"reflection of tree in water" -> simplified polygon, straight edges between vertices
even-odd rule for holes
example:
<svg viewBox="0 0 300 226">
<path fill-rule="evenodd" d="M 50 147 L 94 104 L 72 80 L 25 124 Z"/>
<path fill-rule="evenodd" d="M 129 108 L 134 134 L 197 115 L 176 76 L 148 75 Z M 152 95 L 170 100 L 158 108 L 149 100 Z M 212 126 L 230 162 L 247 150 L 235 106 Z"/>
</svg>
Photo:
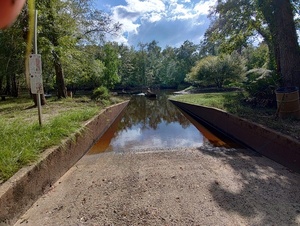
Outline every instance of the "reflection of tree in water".
<svg viewBox="0 0 300 226">
<path fill-rule="evenodd" d="M 167 124 L 174 122 L 178 122 L 183 128 L 187 128 L 190 124 L 190 123 L 180 112 L 168 99 L 168 95 L 165 93 L 160 93 L 157 97 L 157 99 L 149 99 L 143 96 L 134 96 L 132 97 L 124 115 L 122 122 L 118 125 L 120 125 L 119 131 L 126 130 L 131 128 L 139 124 L 142 130 L 149 129 L 156 129 L 160 124 L 164 122 Z"/>
</svg>

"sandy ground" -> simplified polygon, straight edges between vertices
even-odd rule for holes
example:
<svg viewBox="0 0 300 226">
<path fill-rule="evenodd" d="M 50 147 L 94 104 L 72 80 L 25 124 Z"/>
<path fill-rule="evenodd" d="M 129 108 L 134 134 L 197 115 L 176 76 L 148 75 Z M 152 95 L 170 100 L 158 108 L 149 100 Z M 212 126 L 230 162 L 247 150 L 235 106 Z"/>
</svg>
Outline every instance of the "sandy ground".
<svg viewBox="0 0 300 226">
<path fill-rule="evenodd" d="M 88 155 L 84 157 L 72 168 L 43 196 L 20 218 L 16 225 L 123 225 L 232 225 L 300 225 L 300 175 L 290 171 L 276 163 L 251 151 L 243 150 L 203 147 L 201 148 L 185 148 L 173 150 L 143 150 L 132 153 L 115 153 L 109 152 L 96 155 Z"/>
</svg>

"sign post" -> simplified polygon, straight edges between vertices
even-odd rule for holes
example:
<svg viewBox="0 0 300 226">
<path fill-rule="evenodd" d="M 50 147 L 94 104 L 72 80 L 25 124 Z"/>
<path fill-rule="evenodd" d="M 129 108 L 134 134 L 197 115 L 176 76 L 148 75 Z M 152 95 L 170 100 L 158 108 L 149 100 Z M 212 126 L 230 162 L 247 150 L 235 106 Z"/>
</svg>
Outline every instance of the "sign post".
<svg viewBox="0 0 300 226">
<path fill-rule="evenodd" d="M 29 58 L 29 69 L 30 79 L 31 93 L 37 95 L 37 103 L 39 119 L 39 124 L 42 125 L 41 112 L 41 102 L 40 95 L 43 94 L 43 89 L 42 70 L 41 55 L 39 54 L 31 54 Z"/>
<path fill-rule="evenodd" d="M 41 99 L 40 95 L 43 94 L 43 87 L 42 70 L 42 66 L 41 55 L 37 53 L 37 12 L 35 9 L 35 13 L 34 40 L 34 50 L 35 54 L 31 54 L 29 58 L 29 68 L 30 80 L 31 92 L 32 94 L 36 94 L 37 98 L 37 103 L 39 120 L 39 124 L 42 125 L 41 108 Z"/>
</svg>

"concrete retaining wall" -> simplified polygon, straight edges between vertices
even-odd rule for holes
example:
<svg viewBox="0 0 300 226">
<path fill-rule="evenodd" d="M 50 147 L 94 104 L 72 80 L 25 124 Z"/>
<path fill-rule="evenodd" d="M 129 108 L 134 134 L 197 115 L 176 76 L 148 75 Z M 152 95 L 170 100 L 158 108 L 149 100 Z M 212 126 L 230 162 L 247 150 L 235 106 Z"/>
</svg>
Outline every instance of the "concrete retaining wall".
<svg viewBox="0 0 300 226">
<path fill-rule="evenodd" d="M 234 139 L 244 145 L 281 164 L 294 171 L 300 173 L 300 142 L 297 140 L 260 125 L 238 117 L 218 109 L 184 103 L 172 100 L 171 101 L 173 104 L 186 112 L 196 119 L 203 122 L 209 126 Z"/>
<path fill-rule="evenodd" d="M 45 151 L 37 163 L 31 166 L 24 167 L 11 178 L 0 186 L 0 225 L 10 225 L 16 222 L 20 215 L 25 211 L 70 168 L 78 161 L 103 134 L 127 105 L 129 101 L 121 103 L 105 109 L 99 114 L 91 120 L 85 124 L 84 129 L 74 135 L 74 137 L 68 139 L 60 146 Z"/>
</svg>

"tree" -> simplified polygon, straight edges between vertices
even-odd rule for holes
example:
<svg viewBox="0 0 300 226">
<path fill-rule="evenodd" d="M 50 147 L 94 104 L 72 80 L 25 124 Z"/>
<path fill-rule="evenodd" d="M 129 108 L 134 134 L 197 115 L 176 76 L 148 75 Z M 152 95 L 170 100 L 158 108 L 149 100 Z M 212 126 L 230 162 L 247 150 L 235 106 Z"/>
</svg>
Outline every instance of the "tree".
<svg viewBox="0 0 300 226">
<path fill-rule="evenodd" d="M 120 83 L 120 79 L 118 75 L 118 52 L 116 47 L 111 43 L 106 43 L 103 48 L 104 50 L 104 58 L 103 60 L 105 68 L 104 69 L 104 73 L 102 78 L 101 79 L 103 85 L 109 89 L 112 89 L 119 81 Z"/>
<path fill-rule="evenodd" d="M 179 65 L 175 51 L 175 48 L 173 48 L 169 46 L 167 46 L 162 52 L 162 66 L 160 70 L 160 82 L 162 87 L 177 87 L 182 81 L 180 74 L 178 72 L 180 71 L 179 66 Z"/>
<path fill-rule="evenodd" d="M 66 72 L 75 71 L 71 69 L 72 66 L 77 69 L 77 65 L 73 63 L 78 61 L 74 60 L 81 54 L 78 54 L 78 47 L 91 43 L 103 41 L 104 34 L 109 33 L 113 34 L 120 29 L 120 23 L 113 23 L 109 15 L 105 14 L 100 11 L 92 9 L 90 0 L 37 0 L 37 9 L 40 9 L 39 23 L 40 33 L 39 31 L 40 42 L 39 40 L 41 50 L 43 55 L 47 55 L 48 64 L 53 63 L 55 74 L 57 93 L 58 97 L 62 98 L 66 97 L 66 87 L 68 84 L 66 83 L 66 77 L 74 77 Z M 97 67 L 100 66 L 98 62 L 93 62 L 93 65 Z M 66 66 L 70 70 L 64 70 Z M 68 81 L 75 80 L 73 79 L 67 79 Z M 46 67 L 50 69 L 52 67 Z M 51 70 L 49 74 L 52 74 Z"/>
<path fill-rule="evenodd" d="M 47 55 L 48 58 L 53 64 L 55 72 L 55 78 L 58 98 L 63 98 L 67 97 L 65 79 L 62 60 L 61 59 L 64 52 L 67 48 L 74 48 L 76 41 L 74 36 L 78 31 L 76 25 L 76 21 L 74 20 L 66 9 L 68 5 L 68 1 L 52 0 L 41 0 L 37 2 L 37 9 L 39 10 L 40 14 L 38 21 L 40 31 L 39 35 L 40 39 L 40 50 L 43 55 Z"/>
<path fill-rule="evenodd" d="M 264 43 L 262 43 L 257 46 L 253 46 L 251 45 L 246 48 L 244 48 L 242 52 L 242 56 L 245 58 L 246 64 L 246 70 L 249 70 L 257 68 L 268 68 L 269 64 L 269 51 L 268 46 Z"/>
<path fill-rule="evenodd" d="M 135 84 L 135 71 L 136 65 L 134 64 L 135 54 L 136 53 L 133 48 L 134 47 L 129 48 L 128 46 L 121 44 L 119 47 L 119 51 L 118 51 L 120 56 L 119 67 L 118 71 L 120 79 L 120 85 L 125 88 L 130 86 L 134 86 L 138 84 Z"/>
<path fill-rule="evenodd" d="M 158 46 L 158 42 L 154 40 L 153 41 L 147 44 L 146 43 L 147 48 L 147 52 L 146 71 L 146 83 L 149 87 L 149 85 L 154 85 L 159 86 L 160 82 L 160 77 L 159 72 L 162 65 L 161 64 L 161 47 Z"/>
<path fill-rule="evenodd" d="M 275 47 L 278 52 L 276 61 L 278 70 L 282 78 L 283 86 L 296 86 L 300 87 L 300 52 L 294 17 L 293 9 L 290 0 L 257 0 L 259 8 L 262 12 L 270 30 Z"/>
<path fill-rule="evenodd" d="M 225 82 L 229 83 L 237 81 L 241 79 L 244 72 L 243 62 L 241 58 L 238 54 L 234 53 L 231 55 L 208 56 L 198 61 L 195 66 L 190 70 L 192 71 L 186 75 L 186 81 L 200 85 L 209 86 L 214 84 L 218 88 L 222 89 Z"/>
<path fill-rule="evenodd" d="M 177 60 L 179 64 L 178 69 L 179 67 L 178 75 L 177 73 L 178 78 L 177 79 L 183 82 L 186 75 L 191 69 L 195 64 L 198 59 L 199 61 L 198 50 L 198 45 L 195 45 L 193 42 L 186 40 L 180 47 L 176 49 Z"/>
<path fill-rule="evenodd" d="M 100 52 L 102 51 L 101 47 L 96 45 L 88 45 L 84 46 L 80 46 L 72 51 L 70 54 L 65 55 L 62 59 L 63 62 L 71 62 L 69 63 L 65 63 L 64 69 L 66 76 L 65 78 L 66 82 L 67 89 L 75 93 L 77 89 L 87 89 L 92 90 L 98 87 L 102 84 L 101 80 L 103 76 L 104 72 L 104 62 L 99 59 Z"/>
<path fill-rule="evenodd" d="M 19 89 L 19 84 L 21 81 L 25 82 L 24 70 L 25 42 L 22 35 L 22 30 L 19 26 L 19 21 L 8 29 L 0 32 L 0 41 L 1 45 L 0 52 L 0 93 L 5 94 L 11 95 L 17 98 Z"/>
<path fill-rule="evenodd" d="M 234 50 L 241 51 L 243 47 L 247 47 L 249 43 L 258 33 L 262 36 L 269 47 L 270 61 L 269 69 L 276 69 L 277 73 L 283 75 L 283 81 L 284 85 L 300 85 L 298 72 L 299 70 L 299 46 L 297 42 L 297 38 L 294 17 L 294 13 L 300 13 L 293 9 L 292 5 L 299 8 L 299 1 L 279 0 L 226 0 L 222 1 L 220 0 L 211 13 L 212 22 L 205 35 L 205 44 L 209 45 L 211 43 L 218 45 L 219 51 L 229 53 Z M 288 66 L 289 61 L 292 65 Z"/>
</svg>

